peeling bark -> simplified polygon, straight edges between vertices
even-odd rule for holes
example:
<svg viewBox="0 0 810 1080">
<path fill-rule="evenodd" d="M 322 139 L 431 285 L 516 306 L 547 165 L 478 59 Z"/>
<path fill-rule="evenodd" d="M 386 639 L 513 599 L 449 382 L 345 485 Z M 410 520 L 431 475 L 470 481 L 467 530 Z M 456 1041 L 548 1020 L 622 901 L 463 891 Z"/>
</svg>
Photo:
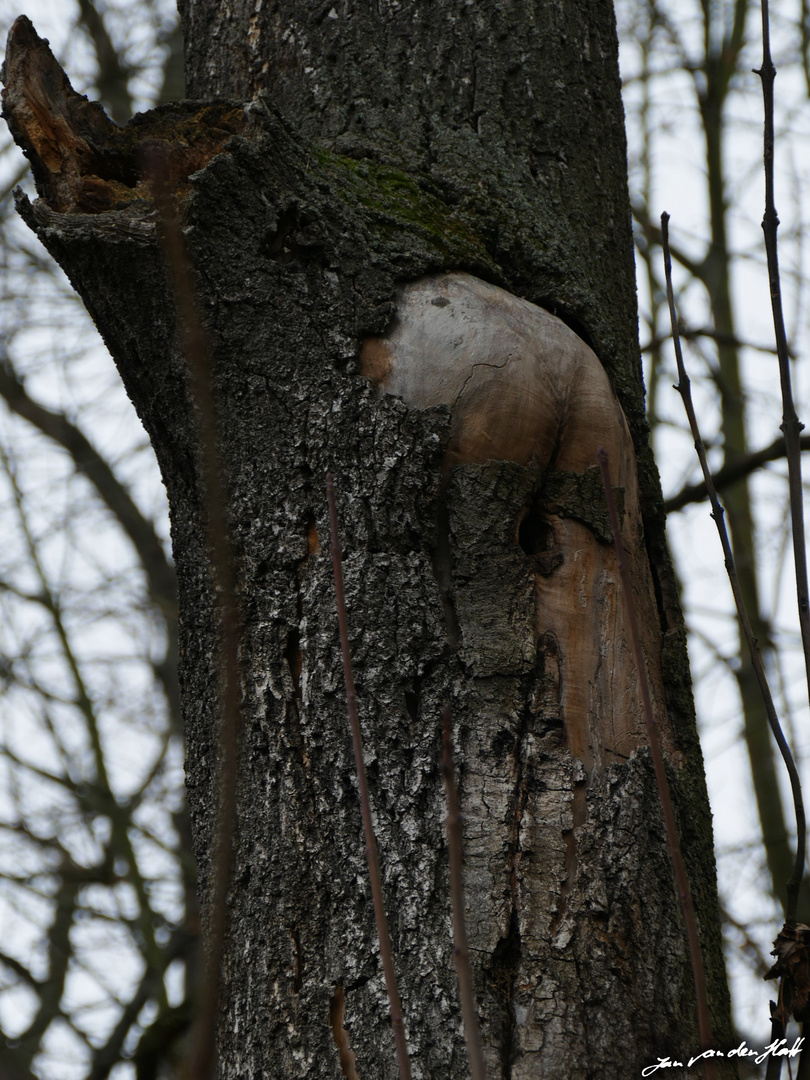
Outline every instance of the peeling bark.
<svg viewBox="0 0 810 1080">
<path fill-rule="evenodd" d="M 627 1077 L 664 1054 L 698 1050 L 691 969 L 640 711 L 594 450 L 608 442 L 630 552 L 659 724 L 664 735 L 707 961 L 715 1028 L 720 1046 L 730 1034 L 720 949 L 710 823 L 683 648 L 683 630 L 664 544 L 660 491 L 645 439 L 614 22 L 608 5 L 434 1 L 363 8 L 185 0 L 189 86 L 197 94 L 251 101 L 244 109 L 187 102 L 137 119 L 120 136 L 54 76 L 53 98 L 31 118 L 31 95 L 41 84 L 27 71 L 43 50 L 24 23 L 14 24 L 4 111 L 34 166 L 41 199 L 19 211 L 60 261 L 98 324 L 153 442 L 171 501 L 173 543 L 181 593 L 182 677 L 189 760 L 186 769 L 203 897 L 209 894 L 216 749 L 216 632 L 203 536 L 205 478 L 148 173 L 93 172 L 113 145 L 112 158 L 136 161 L 142 133 L 158 131 L 184 164 L 171 175 L 208 344 L 241 606 L 242 755 L 236 864 L 224 971 L 220 1076 L 394 1078 L 394 1057 L 365 871 L 352 754 L 345 718 L 322 479 L 328 467 L 337 477 L 351 641 L 374 817 L 415 1078 L 461 1077 L 466 1073 L 455 987 L 440 774 L 440 712 L 452 701 L 465 826 L 467 924 L 486 1057 L 492 1077 Z M 427 338 L 438 342 L 435 359 L 447 364 L 447 335 L 432 333 L 455 305 L 497 301 L 484 320 L 484 360 L 471 359 L 461 381 L 422 400 L 424 379 L 396 381 L 410 296 L 448 298 Z M 185 158 L 188 126 L 205 134 L 201 159 Z"/>
</svg>

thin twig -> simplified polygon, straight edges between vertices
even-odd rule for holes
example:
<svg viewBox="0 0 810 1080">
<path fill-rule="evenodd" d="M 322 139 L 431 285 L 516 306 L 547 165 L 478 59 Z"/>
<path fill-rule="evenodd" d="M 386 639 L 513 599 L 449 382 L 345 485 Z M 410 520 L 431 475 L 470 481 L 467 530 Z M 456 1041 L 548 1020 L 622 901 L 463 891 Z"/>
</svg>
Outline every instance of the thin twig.
<svg viewBox="0 0 810 1080">
<path fill-rule="evenodd" d="M 770 293 L 779 368 L 783 410 L 781 429 L 784 435 L 786 450 L 799 619 L 809 694 L 810 690 L 810 603 L 805 540 L 801 470 L 800 434 L 804 426 L 799 420 L 795 410 L 792 393 L 790 363 L 783 313 L 777 244 L 778 219 L 774 196 L 774 82 L 776 73 L 770 53 L 768 0 L 761 0 L 763 47 L 762 65 L 758 72 L 762 84 L 764 112 L 765 211 L 762 222 L 767 258 Z"/>
<path fill-rule="evenodd" d="M 779 367 L 783 412 L 781 429 L 785 438 L 798 611 L 808 690 L 810 695 L 810 610 L 804 526 L 801 469 L 800 436 L 803 426 L 797 416 L 793 402 L 790 366 L 782 304 L 777 239 L 779 220 L 775 205 L 774 186 L 774 83 L 776 72 L 771 56 L 768 0 L 761 0 L 763 55 L 761 67 L 758 71 L 762 84 L 764 119 L 763 158 L 765 177 L 765 208 L 762 223 L 767 259 L 770 292 Z M 792 925 L 795 920 L 798 893 L 804 866 L 804 827 L 798 830 L 796 862 L 788 891 L 787 922 Z M 800 1075 L 807 1075 L 809 1055 L 802 1053 L 799 1068 Z M 806 42 L 805 3 L 802 7 L 802 33 L 803 55 Z M 769 1068 L 768 1074 L 778 1076 L 778 1070 Z M 795 895 L 791 897 L 791 885 L 795 885 Z M 796 812 L 798 820 L 799 807 L 797 802 Z"/>
<path fill-rule="evenodd" d="M 191 1080 L 209 1080 L 214 1068 L 221 969 L 228 923 L 227 897 L 232 875 L 234 839 L 237 822 L 237 787 L 240 717 L 238 650 L 239 625 L 234 566 L 227 516 L 215 401 L 210 372 L 210 355 L 200 317 L 188 257 L 174 203 L 163 179 L 161 161 L 153 160 L 153 181 L 155 202 L 160 215 L 166 260 L 176 305 L 179 335 L 189 377 L 189 392 L 194 402 L 201 459 L 203 496 L 207 522 L 207 544 L 215 608 L 218 617 L 220 680 L 219 772 L 217 779 L 217 814 L 212 866 L 212 882 L 205 976 L 200 990 L 189 1054 L 188 1071 Z"/>
<path fill-rule="evenodd" d="M 451 707 L 447 704 L 443 711 L 443 752 L 441 764 L 447 803 L 447 826 L 450 870 L 450 886 L 454 939 L 454 957 L 458 980 L 471 1080 L 486 1080 L 486 1070 L 475 1002 L 475 995 L 466 934 L 463 877 L 462 819 L 452 757 Z"/>
<path fill-rule="evenodd" d="M 610 479 L 608 456 L 603 448 L 598 451 L 598 457 L 615 546 L 622 591 L 625 602 L 632 647 L 639 678 L 645 722 L 663 814 L 666 832 L 685 924 L 695 987 L 699 1030 L 702 1050 L 711 1049 L 713 1040 L 704 966 L 692 895 L 684 862 L 661 748 L 657 723 L 653 715 L 652 700 L 644 655 L 642 650 L 631 584 L 621 534 L 621 530 Z M 706 1080 L 715 1080 L 716 1075 L 713 1062 L 707 1058 L 705 1064 Z"/>
<path fill-rule="evenodd" d="M 332 545 L 332 554 L 338 621 L 346 690 L 347 704 L 352 737 L 366 845 L 366 854 L 378 937 L 396 1046 L 400 1080 L 410 1080 L 411 1073 L 406 1044 L 401 1004 L 398 992 L 384 903 L 377 845 L 372 822 L 357 703 L 352 671 L 342 570 L 342 549 L 340 543 L 333 477 L 330 471 L 326 478 Z"/>
<path fill-rule="evenodd" d="M 724 511 L 719 501 L 710 471 L 692 400 L 690 380 L 686 372 L 678 331 L 671 276 L 671 263 L 668 244 L 668 213 L 662 215 L 662 246 L 664 252 L 667 292 L 679 380 L 677 389 L 683 400 L 711 504 L 713 517 L 718 531 L 738 616 L 747 644 L 770 726 L 783 758 L 791 782 L 797 827 L 797 847 L 793 873 L 787 885 L 786 917 L 789 922 L 795 919 L 798 895 L 804 867 L 805 837 L 805 818 L 800 780 L 791 752 L 781 728 L 765 673 L 761 655 L 745 606 L 724 521 Z"/>
</svg>

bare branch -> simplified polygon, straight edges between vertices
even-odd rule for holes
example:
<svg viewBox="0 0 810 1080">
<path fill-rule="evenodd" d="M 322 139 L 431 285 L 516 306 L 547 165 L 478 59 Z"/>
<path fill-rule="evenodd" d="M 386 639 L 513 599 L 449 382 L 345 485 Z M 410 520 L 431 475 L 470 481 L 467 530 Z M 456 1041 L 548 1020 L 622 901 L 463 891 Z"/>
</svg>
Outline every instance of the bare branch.
<svg viewBox="0 0 810 1080">
<path fill-rule="evenodd" d="M 67 451 L 79 472 L 86 476 L 103 502 L 113 514 L 134 546 L 148 578 L 150 593 L 168 620 L 177 618 L 176 580 L 174 572 L 151 522 L 145 518 L 120 480 L 83 433 L 64 414 L 53 412 L 32 399 L 15 371 L 5 349 L 0 349 L 0 395 L 11 410 L 29 422 L 41 432 Z"/>
<path fill-rule="evenodd" d="M 792 755 L 781 728 L 766 677 L 758 644 L 754 636 L 744 601 L 724 520 L 724 512 L 713 483 L 691 396 L 691 386 L 685 367 L 678 331 L 671 277 L 671 262 L 668 243 L 668 213 L 662 215 L 662 237 L 667 285 L 667 292 L 679 380 L 678 390 L 681 395 L 690 425 L 712 507 L 712 515 L 718 531 L 739 620 L 745 637 L 770 726 L 783 758 L 791 782 L 797 825 L 797 847 L 793 873 L 787 885 L 787 916 L 789 920 L 795 918 L 798 893 L 803 873 L 805 845 L 805 818 L 800 780 Z"/>
<path fill-rule="evenodd" d="M 782 426 L 786 449 L 798 610 L 808 689 L 810 695 L 810 605 L 804 523 L 800 443 L 800 433 L 804 427 L 796 414 L 792 392 L 790 364 L 782 304 L 777 242 L 778 219 L 774 197 L 774 100 L 773 87 L 776 73 L 770 54 L 768 0 L 761 0 L 763 45 L 762 65 L 758 72 L 762 83 L 764 110 L 764 134 L 765 208 L 762 224 L 766 250 L 770 291 L 779 368 L 783 410 Z"/>
<path fill-rule="evenodd" d="M 632 213 L 634 218 L 639 226 L 648 245 L 661 246 L 662 241 L 660 229 L 650 218 L 646 207 L 642 206 L 638 201 L 633 201 L 632 206 Z M 697 263 L 680 248 L 671 249 L 672 256 L 696 279 L 703 282 L 705 273 L 705 260 Z"/>
<path fill-rule="evenodd" d="M 787 457 L 784 438 L 779 438 L 765 448 L 729 462 L 711 476 L 715 489 L 719 492 L 725 487 L 755 472 L 767 463 Z M 678 511 L 690 503 L 703 501 L 707 495 L 707 486 L 705 480 L 699 483 L 687 485 L 680 492 L 666 500 L 664 505 L 667 513 Z M 802 451 L 810 451 L 810 436 L 800 436 L 800 447 Z"/>
</svg>

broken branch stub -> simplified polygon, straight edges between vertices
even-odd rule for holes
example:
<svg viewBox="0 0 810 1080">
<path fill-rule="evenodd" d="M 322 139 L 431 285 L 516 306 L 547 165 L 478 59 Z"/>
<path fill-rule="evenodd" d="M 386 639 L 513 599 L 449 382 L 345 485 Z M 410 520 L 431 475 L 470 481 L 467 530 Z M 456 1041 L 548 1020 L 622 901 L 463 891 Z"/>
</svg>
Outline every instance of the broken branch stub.
<svg viewBox="0 0 810 1080">
<path fill-rule="evenodd" d="M 40 38 L 29 18 L 20 15 L 9 31 L 5 63 L 2 113 L 16 142 L 29 159 L 39 195 L 56 211 L 94 213 L 120 208 L 138 199 L 153 199 L 152 175 L 159 162 L 164 187 L 171 191 L 182 190 L 187 177 L 205 166 L 247 122 L 242 105 L 232 102 L 197 103 L 187 101 L 162 107 L 137 115 L 122 129 L 109 118 L 101 105 L 77 93 L 50 50 L 47 40 Z"/>
</svg>

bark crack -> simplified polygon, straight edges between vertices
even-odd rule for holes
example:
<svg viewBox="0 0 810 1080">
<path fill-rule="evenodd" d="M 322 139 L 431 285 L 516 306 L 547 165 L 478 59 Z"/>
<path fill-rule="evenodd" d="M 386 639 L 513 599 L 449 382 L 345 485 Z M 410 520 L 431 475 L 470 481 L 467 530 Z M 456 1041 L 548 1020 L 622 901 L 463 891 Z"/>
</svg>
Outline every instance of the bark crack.
<svg viewBox="0 0 810 1080">
<path fill-rule="evenodd" d="M 522 953 L 522 946 L 518 914 L 513 895 L 513 904 L 510 916 L 510 925 L 506 936 L 498 941 L 492 957 L 492 982 L 496 997 L 501 1005 L 501 1017 L 499 1047 L 499 1052 L 501 1071 L 501 1080 L 511 1080 L 516 1048 L 515 1023 L 513 1008 L 513 1001 L 517 975 Z"/>
<path fill-rule="evenodd" d="M 444 618 L 448 644 L 451 652 L 456 652 L 461 647 L 462 633 L 452 597 L 452 586 L 450 520 L 449 510 L 445 498 L 440 495 L 436 529 L 436 545 L 432 553 L 431 562 L 435 579 L 438 586 Z"/>
<path fill-rule="evenodd" d="M 568 902 L 576 881 L 578 870 L 577 831 L 587 820 L 587 777 L 574 782 L 572 805 L 572 828 L 563 830 L 562 835 L 565 847 L 565 856 L 566 876 L 561 885 L 557 911 L 549 929 L 549 937 L 553 941 L 564 919 L 568 909 Z"/>
<path fill-rule="evenodd" d="M 505 936 L 499 940 L 492 954 L 492 981 L 496 998 L 501 1008 L 499 1051 L 502 1080 L 511 1080 L 513 1064 L 517 1054 L 516 1021 L 514 1008 L 515 990 L 522 957 L 522 941 L 520 929 L 520 905 L 518 891 L 518 867 L 521 850 L 521 824 L 529 794 L 530 780 L 527 759 L 535 718 L 528 712 L 524 712 L 514 747 L 515 773 L 514 795 L 508 867 L 510 902 L 509 928 Z"/>
</svg>

